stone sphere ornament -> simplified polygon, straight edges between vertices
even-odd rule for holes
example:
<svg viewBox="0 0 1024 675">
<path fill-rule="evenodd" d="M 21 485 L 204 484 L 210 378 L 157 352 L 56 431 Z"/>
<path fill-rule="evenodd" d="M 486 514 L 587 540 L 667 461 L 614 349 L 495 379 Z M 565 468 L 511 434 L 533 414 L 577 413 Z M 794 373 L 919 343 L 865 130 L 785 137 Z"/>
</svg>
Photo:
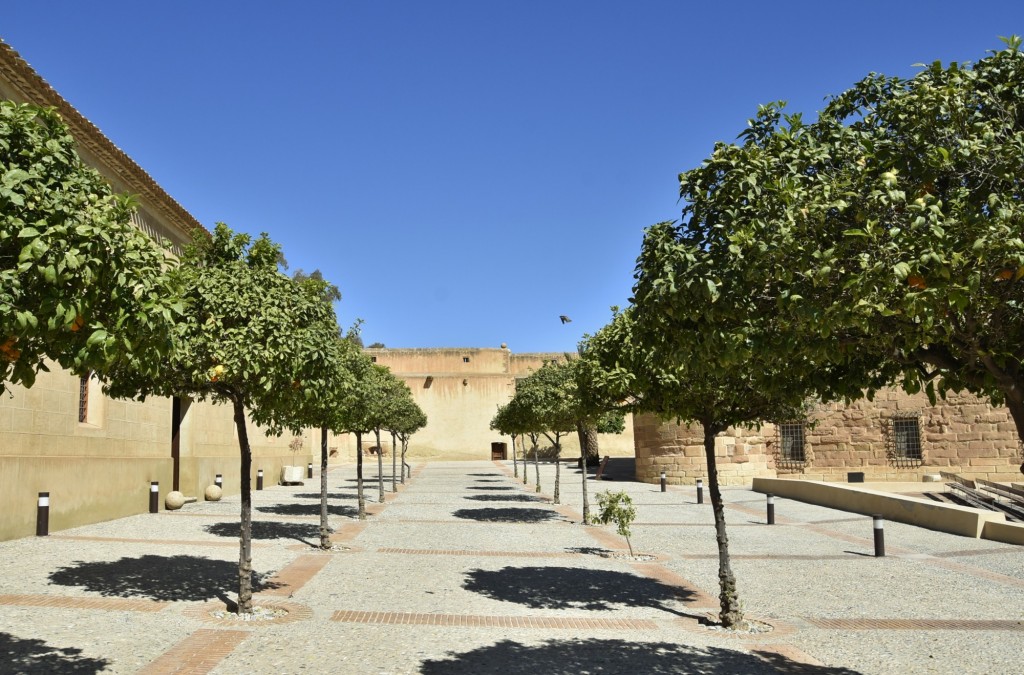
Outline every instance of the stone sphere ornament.
<svg viewBox="0 0 1024 675">
<path fill-rule="evenodd" d="M 214 484 L 207 487 L 204 494 L 206 501 L 220 501 L 222 497 L 222 488 Z"/>
<path fill-rule="evenodd" d="M 171 491 L 166 495 L 165 502 L 165 508 L 168 510 L 178 510 L 185 504 L 185 497 L 181 491 Z"/>
</svg>

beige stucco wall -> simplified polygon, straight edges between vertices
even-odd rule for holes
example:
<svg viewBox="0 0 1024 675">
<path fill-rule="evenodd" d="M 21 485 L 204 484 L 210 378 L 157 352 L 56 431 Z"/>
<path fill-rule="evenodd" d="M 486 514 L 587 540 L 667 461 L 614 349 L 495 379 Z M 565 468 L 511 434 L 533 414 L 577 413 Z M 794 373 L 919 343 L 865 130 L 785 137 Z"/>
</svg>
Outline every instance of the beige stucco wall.
<svg viewBox="0 0 1024 675">
<path fill-rule="evenodd" d="M 173 487 L 173 463 L 171 450 L 172 400 L 152 396 L 143 402 L 116 400 L 102 396 L 97 385 L 89 393 L 90 424 L 78 422 L 79 377 L 50 364 L 51 372 L 41 372 L 33 388 L 13 387 L 0 401 L 0 540 L 35 534 L 37 493 L 50 492 L 50 531 L 148 511 L 150 481 L 159 481 L 161 501 Z M 181 423 L 179 489 L 187 495 L 200 497 L 218 472 L 223 475 L 225 493 L 237 494 L 240 488 L 240 453 L 230 407 L 199 402 L 189 405 Z M 257 469 L 264 468 L 266 485 L 277 483 L 282 464 L 319 462 L 319 432 L 302 434 L 303 446 L 293 454 L 289 447 L 291 436 L 270 437 L 250 422 L 248 426 L 253 457 L 253 486 Z"/>
<path fill-rule="evenodd" d="M 433 460 L 489 459 L 491 442 L 506 442 L 511 451 L 511 440 L 490 430 L 489 425 L 498 407 L 508 402 L 514 394 L 516 378 L 525 376 L 548 361 L 565 359 L 563 353 L 537 353 L 515 354 L 506 349 L 474 348 L 440 348 L 436 349 L 366 349 L 370 356 L 408 384 L 416 401 L 427 415 L 428 425 L 412 437 L 408 456 L 415 460 Z M 601 455 L 628 456 L 633 453 L 632 422 L 627 418 L 625 433 L 617 435 L 599 434 Z M 563 442 L 563 457 L 579 456 L 579 443 L 575 434 L 570 434 Z M 551 445 L 544 439 L 542 447 Z"/>
<path fill-rule="evenodd" d="M 759 431 L 731 430 L 716 439 L 716 455 L 723 484 L 746 484 L 756 477 L 780 476 L 829 481 L 846 481 L 848 472 L 864 472 L 866 481 L 919 481 L 923 475 L 945 470 L 969 477 L 1005 481 L 1019 478 L 1020 457 L 1016 429 L 1007 409 L 994 406 L 970 394 L 953 394 L 932 406 L 924 394 L 909 395 L 901 390 L 892 389 L 878 392 L 871 402 L 865 399 L 851 404 L 818 405 L 810 414 L 806 434 L 806 461 L 801 465 L 776 465 L 777 432 L 774 425 L 766 425 Z M 701 427 L 664 423 L 651 415 L 637 416 L 634 432 L 638 479 L 650 482 L 658 481 L 661 469 L 666 471 L 669 482 L 690 484 L 706 476 Z M 919 415 L 922 458 L 920 462 L 893 462 L 887 457 L 886 430 L 892 417 L 900 415 Z"/>
</svg>

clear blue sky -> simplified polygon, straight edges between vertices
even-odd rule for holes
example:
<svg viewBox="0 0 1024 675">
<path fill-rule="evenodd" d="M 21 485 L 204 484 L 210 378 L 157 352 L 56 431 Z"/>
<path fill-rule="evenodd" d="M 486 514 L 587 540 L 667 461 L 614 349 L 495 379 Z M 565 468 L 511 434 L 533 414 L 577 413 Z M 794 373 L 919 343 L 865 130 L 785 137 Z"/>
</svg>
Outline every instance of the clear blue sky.
<svg viewBox="0 0 1024 675">
<path fill-rule="evenodd" d="M 282 245 L 292 268 L 319 269 L 342 289 L 339 321 L 365 320 L 363 340 L 393 347 L 496 346 L 505 341 L 514 352 L 573 350 L 578 339 L 608 322 L 608 306 L 626 304 L 644 226 L 678 217 L 677 174 L 699 164 L 717 140 L 734 140 L 760 103 L 787 99 L 790 110 L 814 114 L 827 95 L 838 93 L 871 71 L 911 76 L 916 62 L 977 60 L 1001 45 L 996 36 L 1024 32 L 1024 3 L 1015 2 L 716 2 L 587 0 L 311 2 L 31 2 L 23 0 L 4 7 L 0 36 L 207 227 L 222 220 L 237 230 L 268 233 Z"/>
</svg>

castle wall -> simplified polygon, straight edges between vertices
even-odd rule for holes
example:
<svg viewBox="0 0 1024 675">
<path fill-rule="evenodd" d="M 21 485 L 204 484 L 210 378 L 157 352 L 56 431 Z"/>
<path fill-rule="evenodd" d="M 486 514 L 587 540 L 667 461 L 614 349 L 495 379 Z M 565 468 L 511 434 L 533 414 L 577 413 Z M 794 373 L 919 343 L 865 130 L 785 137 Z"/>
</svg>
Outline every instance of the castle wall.
<svg viewBox="0 0 1024 675">
<path fill-rule="evenodd" d="M 785 477 L 846 482 L 848 472 L 863 472 L 865 481 L 920 481 L 923 475 L 947 471 L 974 478 L 1002 481 L 1019 480 L 1021 458 L 1015 426 L 1006 407 L 994 406 L 971 394 L 952 394 L 932 406 L 924 394 L 911 395 L 895 388 L 878 392 L 872 401 L 863 400 L 850 404 L 818 405 L 810 414 L 805 430 L 804 461 L 790 461 L 782 456 L 777 426 L 769 424 L 756 431 L 730 430 L 716 438 L 716 456 L 722 484 L 747 484 L 755 477 Z M 707 478 L 701 425 L 686 426 L 663 422 L 650 415 L 636 416 L 634 433 L 638 480 L 657 482 L 663 469 L 670 483 L 693 484 L 697 478 Z M 893 419 L 917 420 L 920 444 L 920 458 L 908 458 L 894 446 Z"/>
</svg>

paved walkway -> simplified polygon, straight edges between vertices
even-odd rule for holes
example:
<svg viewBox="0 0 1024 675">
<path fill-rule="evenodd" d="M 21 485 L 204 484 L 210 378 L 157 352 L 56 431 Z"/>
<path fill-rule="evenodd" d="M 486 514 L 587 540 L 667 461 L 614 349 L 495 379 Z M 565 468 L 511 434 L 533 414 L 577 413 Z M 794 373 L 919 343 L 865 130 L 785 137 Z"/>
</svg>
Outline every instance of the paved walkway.
<svg viewBox="0 0 1024 675">
<path fill-rule="evenodd" d="M 776 500 L 776 525 L 765 525 L 764 496 L 742 489 L 725 490 L 733 562 L 746 615 L 772 626 L 771 632 L 734 636 L 710 629 L 698 620 L 717 609 L 717 556 L 710 506 L 696 504 L 695 488 L 669 489 L 625 481 L 589 481 L 590 491 L 626 490 L 637 507 L 632 546 L 654 560 L 632 561 L 612 527 L 580 526 L 580 473 L 562 466 L 561 506 L 551 505 L 554 468 L 541 466 L 542 492 L 512 476 L 511 462 L 431 463 L 417 467 L 408 485 L 376 506 L 367 522 L 354 521 L 354 467 L 345 466 L 328 474 L 337 552 L 316 552 L 319 479 L 254 492 L 254 566 L 260 580 L 256 603 L 288 612 L 273 620 L 242 623 L 216 615 L 234 595 L 237 566 L 238 498 L 188 505 L 180 512 L 137 516 L 0 545 L 0 672 L 235 673 L 825 673 L 1020 673 L 1024 648 L 1024 548 L 886 523 L 887 558 L 873 558 L 871 519 L 787 500 Z M 376 500 L 376 483 L 368 480 L 367 495 Z"/>
</svg>

